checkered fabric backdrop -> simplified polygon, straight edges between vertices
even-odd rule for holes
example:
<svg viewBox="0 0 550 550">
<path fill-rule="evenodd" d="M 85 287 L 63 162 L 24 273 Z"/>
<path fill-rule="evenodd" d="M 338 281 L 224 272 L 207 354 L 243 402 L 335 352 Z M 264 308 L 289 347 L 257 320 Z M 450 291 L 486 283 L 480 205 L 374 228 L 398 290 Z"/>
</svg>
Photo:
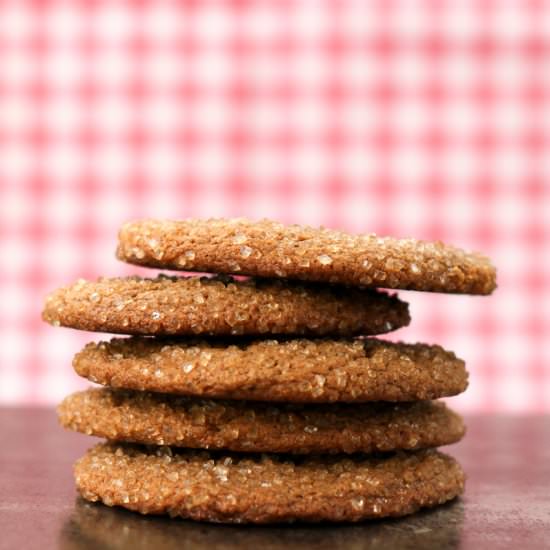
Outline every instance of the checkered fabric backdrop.
<svg viewBox="0 0 550 550">
<path fill-rule="evenodd" d="M 410 341 L 438 342 L 466 358 L 471 374 L 470 390 L 453 401 L 463 411 L 550 411 L 550 2 L 543 0 L 370 1 L 286 0 L 0 0 L 0 401 L 6 403 L 52 403 L 85 384 L 71 371 L 71 356 L 94 335 L 46 326 L 38 318 L 45 292 L 78 278 L 141 272 L 115 261 L 116 230 L 123 221 L 137 217 L 244 216 L 334 227 L 354 231 L 443 240 L 488 253 L 499 267 L 499 290 L 489 298 L 402 293 L 411 304 L 413 324 L 391 336 Z"/>
</svg>

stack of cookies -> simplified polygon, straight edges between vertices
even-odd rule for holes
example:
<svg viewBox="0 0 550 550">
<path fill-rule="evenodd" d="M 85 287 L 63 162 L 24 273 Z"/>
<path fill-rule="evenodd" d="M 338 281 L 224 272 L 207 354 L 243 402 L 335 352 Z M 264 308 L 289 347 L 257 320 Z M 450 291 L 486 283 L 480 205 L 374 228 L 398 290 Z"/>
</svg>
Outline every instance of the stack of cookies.
<svg viewBox="0 0 550 550">
<path fill-rule="evenodd" d="M 468 386 L 464 362 L 438 346 L 395 343 L 367 337 L 389 332 L 409 324 L 408 305 L 377 287 L 488 295 L 495 287 L 495 270 L 486 258 L 441 244 L 364 235 L 354 236 L 332 230 L 237 220 L 140 221 L 126 224 L 119 233 L 118 257 L 123 261 L 150 267 L 217 274 L 212 276 L 101 279 L 96 282 L 78 281 L 49 295 L 42 317 L 53 325 L 131 336 L 87 345 L 73 360 L 76 373 L 106 387 L 72 394 L 58 408 L 63 426 L 109 440 L 92 448 L 75 466 L 77 488 L 85 499 L 138 511 L 220 522 L 356 521 L 368 518 L 403 515 L 450 500 L 463 492 L 464 474 L 455 460 L 433 448 L 458 441 L 465 434 L 462 419 L 435 398 L 459 394 Z"/>
</svg>

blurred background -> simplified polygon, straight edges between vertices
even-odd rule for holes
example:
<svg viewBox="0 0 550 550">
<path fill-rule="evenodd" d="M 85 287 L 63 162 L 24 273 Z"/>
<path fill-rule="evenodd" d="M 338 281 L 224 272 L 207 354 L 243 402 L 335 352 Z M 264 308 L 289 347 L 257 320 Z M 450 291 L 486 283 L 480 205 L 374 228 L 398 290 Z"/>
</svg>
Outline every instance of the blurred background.
<svg viewBox="0 0 550 550">
<path fill-rule="evenodd" d="M 489 254 L 499 269 L 499 290 L 489 298 L 401 293 L 411 304 L 413 323 L 390 337 L 411 341 L 437 342 L 466 359 L 472 376 L 469 390 L 453 402 L 463 412 L 550 412 L 550 2 L 542 0 L 356 1 L 280 0 L 0 0 L 0 403 L 53 403 L 85 384 L 71 371 L 71 357 L 87 340 L 101 336 L 48 327 L 39 320 L 44 294 L 77 278 L 145 272 L 114 260 L 117 228 L 131 218 L 243 216 L 326 226 L 347 230 L 442 240 Z"/>
</svg>

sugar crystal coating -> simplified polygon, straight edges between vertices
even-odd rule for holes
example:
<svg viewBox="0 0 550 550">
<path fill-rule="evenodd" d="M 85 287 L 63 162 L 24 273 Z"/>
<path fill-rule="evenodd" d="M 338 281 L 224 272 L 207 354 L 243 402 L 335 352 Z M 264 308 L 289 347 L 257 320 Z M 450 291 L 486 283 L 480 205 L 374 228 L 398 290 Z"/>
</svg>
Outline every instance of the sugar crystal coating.
<svg viewBox="0 0 550 550">
<path fill-rule="evenodd" d="M 268 220 L 256 222 L 244 219 L 190 219 L 180 221 L 158 220 L 143 220 L 126 223 L 120 230 L 117 254 L 120 259 L 135 264 L 168 269 L 180 269 L 218 273 L 235 273 L 265 277 L 287 277 L 293 279 L 376 287 L 458 293 L 489 294 L 496 288 L 496 270 L 485 256 L 441 243 L 378 236 L 374 234 L 352 235 L 328 229 L 294 225 L 287 226 Z"/>
<path fill-rule="evenodd" d="M 73 366 L 78 374 L 100 384 L 121 388 L 215 398 L 242 399 L 289 402 L 317 402 L 406 401 L 430 399 L 458 394 L 466 389 L 468 377 L 463 361 L 441 347 L 418 344 L 393 343 L 375 339 L 279 339 L 257 340 L 240 339 L 224 340 L 158 340 L 151 337 L 114 338 L 109 342 L 90 343 L 74 357 Z M 161 370 L 162 377 L 153 375 L 156 368 Z"/>
<path fill-rule="evenodd" d="M 108 389 L 104 388 L 78 392 L 66 398 L 58 408 L 60 423 L 67 428 L 116 441 L 210 449 L 225 449 L 234 451 L 298 453 L 343 453 L 389 451 L 400 449 L 411 450 L 449 444 L 458 441 L 464 433 L 464 426 L 461 418 L 442 403 L 429 401 L 395 404 L 388 403 L 315 405 L 273 404 L 256 402 L 198 399 L 151 393 Z"/>
<path fill-rule="evenodd" d="M 94 282 L 80 280 L 71 286 L 56 290 L 47 297 L 42 319 L 56 326 L 60 325 L 85 330 L 130 334 L 159 335 L 230 335 L 253 334 L 340 335 L 379 334 L 407 325 L 410 319 L 407 304 L 385 293 L 358 289 L 350 289 L 327 285 L 251 279 L 237 281 L 230 277 L 172 277 L 160 276 L 154 279 L 136 277 L 118 278 L 104 278 Z"/>
<path fill-rule="evenodd" d="M 75 464 L 76 484 L 82 496 L 89 501 L 101 501 L 110 506 L 120 506 L 146 514 L 166 514 L 200 520 L 234 523 L 262 523 L 296 521 L 359 521 L 364 519 L 406 515 L 419 509 L 443 503 L 463 493 L 464 475 L 456 460 L 435 450 L 396 453 L 380 459 L 362 455 L 296 458 L 283 455 L 224 454 L 198 451 L 108 443 L 95 446 Z"/>
</svg>

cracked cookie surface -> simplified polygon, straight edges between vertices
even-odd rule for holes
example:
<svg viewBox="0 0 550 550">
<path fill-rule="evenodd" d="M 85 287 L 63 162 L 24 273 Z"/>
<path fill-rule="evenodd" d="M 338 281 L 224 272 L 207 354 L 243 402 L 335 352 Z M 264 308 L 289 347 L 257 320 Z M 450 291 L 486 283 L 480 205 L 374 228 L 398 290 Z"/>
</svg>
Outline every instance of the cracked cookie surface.
<svg viewBox="0 0 550 550">
<path fill-rule="evenodd" d="M 490 294 L 496 287 L 496 269 L 485 256 L 442 243 L 380 236 L 372 234 L 353 235 L 329 229 L 295 225 L 284 225 L 270 220 L 254 221 L 239 219 L 140 220 L 124 224 L 120 230 L 117 253 L 118 258 L 129 263 L 166 269 L 284 278 L 359 286 L 470 294 Z"/>
<path fill-rule="evenodd" d="M 379 458 L 364 455 L 340 456 L 291 457 L 283 455 L 254 455 L 185 450 L 177 451 L 167 447 L 155 448 L 124 444 L 105 443 L 93 447 L 75 465 L 76 484 L 81 495 L 89 501 L 100 501 L 109 506 L 120 506 L 146 514 L 165 514 L 204 521 L 232 523 L 266 523 L 296 521 L 352 521 L 410 514 L 422 508 L 443 503 L 463 493 L 464 475 L 460 466 L 453 458 L 434 450 L 401 452 Z"/>
<path fill-rule="evenodd" d="M 431 401 L 395 404 L 388 403 L 305 405 L 183 398 L 170 395 L 103 388 L 83 391 L 68 396 L 58 408 L 58 417 L 63 426 L 86 434 L 118 441 L 213 450 L 217 449 L 241 452 L 270 452 L 300 454 L 317 453 L 366 453 L 436 447 L 457 442 L 463 436 L 465 429 L 461 417 L 446 407 L 444 403 Z"/>
<path fill-rule="evenodd" d="M 42 318 L 55 326 L 65 326 L 83 330 L 127 334 L 158 335 L 259 335 L 276 334 L 321 336 L 326 335 L 350 336 L 360 334 L 382 334 L 406 325 L 410 322 L 407 304 L 383 292 L 321 284 L 303 284 L 287 281 L 251 279 L 238 281 L 230 277 L 175 277 L 159 276 L 153 279 L 137 277 L 105 278 L 94 281 L 80 280 L 70 286 L 55 290 L 46 299 Z"/>
<path fill-rule="evenodd" d="M 307 403 L 379 401 L 415 401 L 455 395 L 467 389 L 468 377 L 464 362 L 449 351 L 435 345 L 394 343 L 376 339 L 333 339 L 203 340 L 180 340 L 134 337 L 130 338 L 115 338 L 108 342 L 89 343 L 74 357 L 73 366 L 78 374 L 94 382 L 113 387 L 200 397 Z"/>
</svg>

